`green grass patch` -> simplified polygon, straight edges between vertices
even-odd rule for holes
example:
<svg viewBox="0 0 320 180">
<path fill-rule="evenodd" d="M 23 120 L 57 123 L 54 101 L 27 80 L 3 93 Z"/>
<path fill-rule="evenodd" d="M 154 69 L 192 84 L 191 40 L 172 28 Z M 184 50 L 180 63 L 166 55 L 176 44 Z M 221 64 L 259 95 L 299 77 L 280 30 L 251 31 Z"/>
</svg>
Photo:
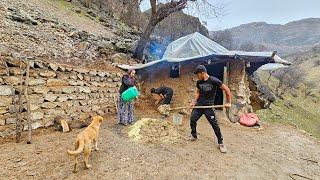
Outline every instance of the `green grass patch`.
<svg viewBox="0 0 320 180">
<path fill-rule="evenodd" d="M 269 109 L 259 110 L 256 112 L 261 120 L 266 122 L 275 123 L 289 124 L 294 126 L 300 129 L 302 129 L 311 134 L 320 140 L 320 99 L 318 94 L 314 97 L 307 96 L 306 98 L 304 95 L 302 89 L 295 89 L 296 95 L 295 97 L 290 94 L 290 90 L 283 95 L 283 99 L 277 98 L 276 102 L 271 105 Z M 272 77 L 269 81 L 269 86 L 271 89 L 275 89 L 278 80 Z M 258 74 L 265 85 L 267 82 L 267 77 L 265 73 Z"/>
</svg>

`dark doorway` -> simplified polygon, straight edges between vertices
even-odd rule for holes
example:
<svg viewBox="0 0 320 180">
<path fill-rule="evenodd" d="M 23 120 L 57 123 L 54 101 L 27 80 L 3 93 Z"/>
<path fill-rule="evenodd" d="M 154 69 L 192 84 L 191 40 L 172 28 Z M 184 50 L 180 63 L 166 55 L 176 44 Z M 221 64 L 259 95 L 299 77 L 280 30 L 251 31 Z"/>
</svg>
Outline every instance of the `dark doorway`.
<svg viewBox="0 0 320 180">
<path fill-rule="evenodd" d="M 224 78 L 224 69 L 225 63 L 219 63 L 215 64 L 211 64 L 205 65 L 207 69 L 209 75 L 217 78 L 223 82 Z M 217 88 L 217 90 L 215 98 L 215 105 L 222 105 L 223 103 L 223 93 L 221 89 L 219 88 Z"/>
<path fill-rule="evenodd" d="M 173 78 L 179 78 L 180 74 L 180 67 L 179 63 L 174 63 L 170 65 L 170 77 Z"/>
</svg>

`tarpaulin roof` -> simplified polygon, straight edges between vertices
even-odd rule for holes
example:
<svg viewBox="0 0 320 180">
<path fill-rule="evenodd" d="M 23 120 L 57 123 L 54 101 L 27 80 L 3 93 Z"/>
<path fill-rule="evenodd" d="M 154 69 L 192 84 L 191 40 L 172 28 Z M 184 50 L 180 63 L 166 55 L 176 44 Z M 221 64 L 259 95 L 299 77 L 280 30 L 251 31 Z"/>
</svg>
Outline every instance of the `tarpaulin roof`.
<svg viewBox="0 0 320 180">
<path fill-rule="evenodd" d="M 167 48 L 162 59 L 144 64 L 131 65 L 117 65 L 123 69 L 141 69 L 146 68 L 150 66 L 156 65 L 157 63 L 165 61 L 170 62 L 196 61 L 199 60 L 211 60 L 212 65 L 214 63 L 224 62 L 232 60 L 244 60 L 248 62 L 260 62 L 264 61 L 267 63 L 278 63 L 288 65 L 291 63 L 282 59 L 273 52 L 254 52 L 234 51 L 230 51 L 212 40 L 197 32 L 194 33 L 178 39 L 170 43 Z"/>
</svg>

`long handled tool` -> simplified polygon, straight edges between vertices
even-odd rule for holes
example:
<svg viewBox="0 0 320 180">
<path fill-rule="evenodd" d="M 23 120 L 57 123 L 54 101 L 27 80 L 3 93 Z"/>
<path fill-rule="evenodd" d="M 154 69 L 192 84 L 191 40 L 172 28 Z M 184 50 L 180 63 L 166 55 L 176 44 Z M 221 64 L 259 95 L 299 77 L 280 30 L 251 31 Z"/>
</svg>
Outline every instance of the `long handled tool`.
<svg viewBox="0 0 320 180">
<path fill-rule="evenodd" d="M 198 108 L 196 109 L 211 108 L 221 108 L 226 106 L 224 105 L 220 105 L 204 106 L 195 106 L 191 108 L 190 106 L 179 107 L 171 108 L 169 106 L 165 106 L 163 105 L 158 107 L 158 111 L 163 115 L 168 115 L 171 113 L 169 112 L 174 110 L 189 109 L 194 109 Z"/>
<path fill-rule="evenodd" d="M 226 106 L 224 105 L 213 105 L 211 106 L 195 106 L 191 108 L 190 106 L 181 107 L 171 108 L 169 109 L 170 111 L 173 110 L 188 109 L 197 109 L 212 108 L 222 108 Z"/>
</svg>

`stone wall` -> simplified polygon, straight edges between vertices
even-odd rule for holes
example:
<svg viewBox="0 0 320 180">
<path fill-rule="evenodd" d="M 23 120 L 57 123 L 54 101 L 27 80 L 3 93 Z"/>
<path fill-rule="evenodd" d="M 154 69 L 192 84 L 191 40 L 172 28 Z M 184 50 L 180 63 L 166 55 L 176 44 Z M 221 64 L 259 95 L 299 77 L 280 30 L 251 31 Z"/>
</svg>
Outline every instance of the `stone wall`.
<svg viewBox="0 0 320 180">
<path fill-rule="evenodd" d="M 247 75 L 244 61 L 238 61 L 236 62 L 230 62 L 229 69 L 229 82 L 228 84 L 230 89 L 232 93 L 232 106 L 229 111 L 229 115 L 228 113 L 229 119 L 233 122 L 238 122 L 241 114 L 248 113 L 253 111 L 250 100 L 251 92 L 249 88 L 248 76 Z"/>
<path fill-rule="evenodd" d="M 119 87 L 122 74 L 120 73 L 81 68 L 82 67 L 73 67 L 37 61 L 31 61 L 30 76 L 28 92 L 31 106 L 31 110 L 32 128 L 47 127 L 53 125 L 53 121 L 56 116 L 68 116 L 72 121 L 83 120 L 97 114 L 114 113 L 115 109 L 114 97 L 117 93 Z M 12 95 L 11 86 L 12 84 L 17 94 L 19 93 L 21 72 L 19 65 L 19 61 L 12 61 L 8 63 L 11 76 L 7 77 L 6 69 L 2 61 L 0 65 L 0 137 L 10 135 L 15 133 L 15 109 L 12 103 Z M 21 114 L 22 118 L 22 126 L 23 130 L 27 130 L 26 115 L 26 98 L 22 95 L 22 104 L 23 110 Z"/>
</svg>

